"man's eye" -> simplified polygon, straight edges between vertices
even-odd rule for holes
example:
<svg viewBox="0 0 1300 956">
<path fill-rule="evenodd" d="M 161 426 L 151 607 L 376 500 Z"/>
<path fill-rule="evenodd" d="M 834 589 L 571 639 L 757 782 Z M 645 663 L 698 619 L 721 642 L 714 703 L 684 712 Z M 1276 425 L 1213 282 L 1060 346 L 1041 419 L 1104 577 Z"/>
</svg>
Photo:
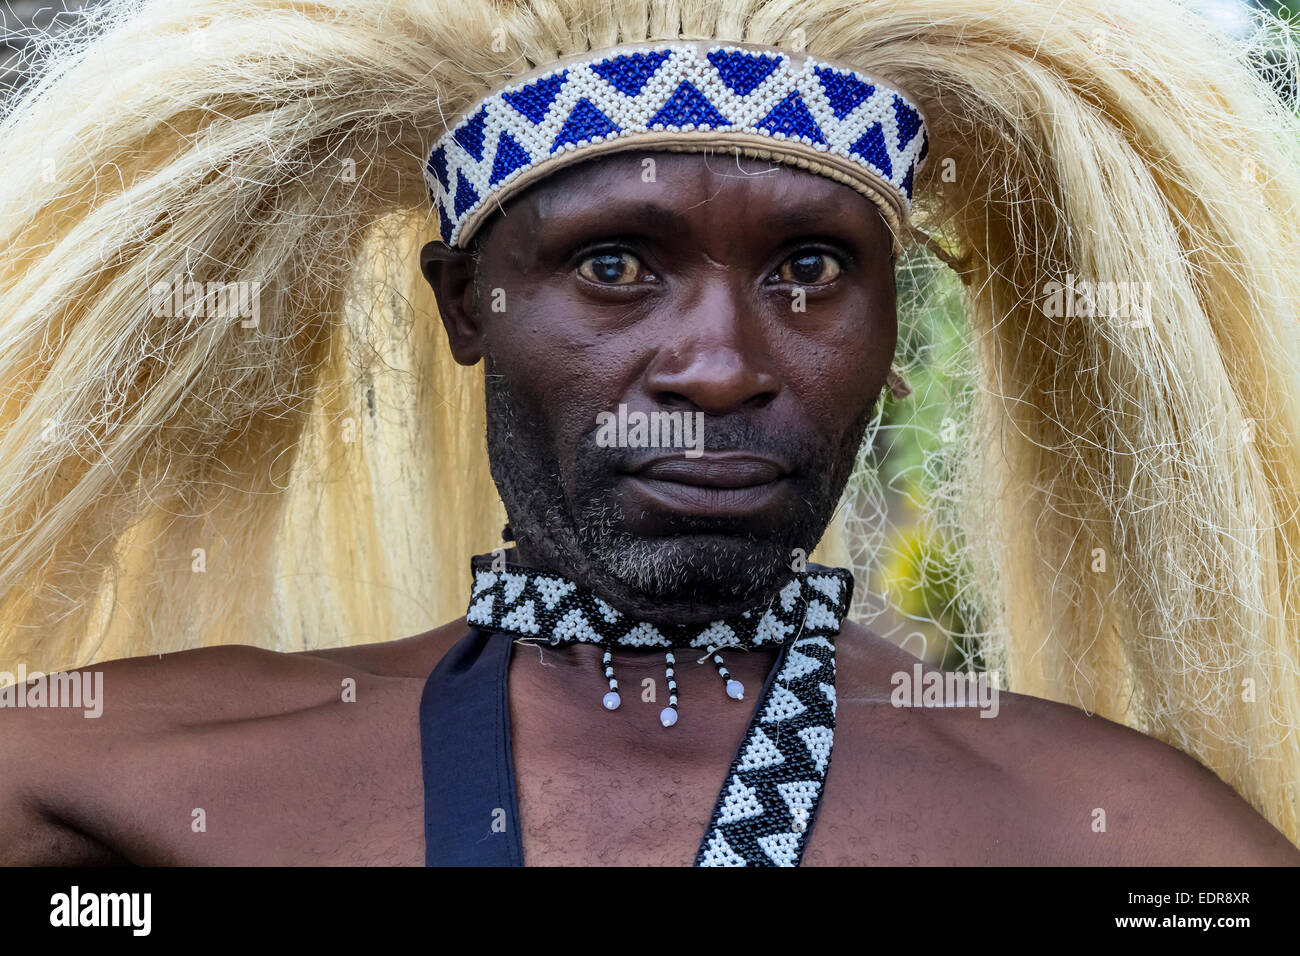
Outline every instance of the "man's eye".
<svg viewBox="0 0 1300 956">
<path fill-rule="evenodd" d="M 579 266 L 579 273 L 588 280 L 602 284 L 617 285 L 629 284 L 636 281 L 642 270 L 642 263 L 633 255 L 626 252 L 606 252 L 587 257 Z"/>
<path fill-rule="evenodd" d="M 837 259 L 827 254 L 810 252 L 787 260 L 777 272 L 781 280 L 803 284 L 825 284 L 835 279 L 841 273 L 841 266 Z"/>
</svg>

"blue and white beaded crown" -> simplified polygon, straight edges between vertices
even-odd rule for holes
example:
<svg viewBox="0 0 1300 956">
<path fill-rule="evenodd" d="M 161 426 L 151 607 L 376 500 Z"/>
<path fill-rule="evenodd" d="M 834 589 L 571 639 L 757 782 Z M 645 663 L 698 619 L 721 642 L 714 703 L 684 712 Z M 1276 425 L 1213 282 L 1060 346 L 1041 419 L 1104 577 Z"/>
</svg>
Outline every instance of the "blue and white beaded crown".
<svg viewBox="0 0 1300 956">
<path fill-rule="evenodd" d="M 928 136 L 921 111 L 904 94 L 851 68 L 829 64 L 807 56 L 749 44 L 670 41 L 626 45 L 559 61 L 522 77 L 477 102 L 439 139 L 426 162 L 425 177 L 438 217 L 443 243 L 465 248 L 481 225 L 510 195 L 562 167 L 606 153 L 634 149 L 697 152 L 724 151 L 791 164 L 851 186 L 877 204 L 897 237 L 910 211 L 915 179 L 928 153 Z"/>
</svg>

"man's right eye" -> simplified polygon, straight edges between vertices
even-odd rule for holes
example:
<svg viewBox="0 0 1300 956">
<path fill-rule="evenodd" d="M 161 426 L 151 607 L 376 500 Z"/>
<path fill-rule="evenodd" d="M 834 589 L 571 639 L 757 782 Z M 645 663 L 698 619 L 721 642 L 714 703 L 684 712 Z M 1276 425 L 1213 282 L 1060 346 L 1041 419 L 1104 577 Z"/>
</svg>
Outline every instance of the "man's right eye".
<svg viewBox="0 0 1300 956">
<path fill-rule="evenodd" d="M 643 270 L 640 260 L 630 253 L 622 251 L 608 251 L 589 256 L 579 264 L 579 274 L 593 282 L 608 285 L 626 285 L 635 282 Z"/>
</svg>

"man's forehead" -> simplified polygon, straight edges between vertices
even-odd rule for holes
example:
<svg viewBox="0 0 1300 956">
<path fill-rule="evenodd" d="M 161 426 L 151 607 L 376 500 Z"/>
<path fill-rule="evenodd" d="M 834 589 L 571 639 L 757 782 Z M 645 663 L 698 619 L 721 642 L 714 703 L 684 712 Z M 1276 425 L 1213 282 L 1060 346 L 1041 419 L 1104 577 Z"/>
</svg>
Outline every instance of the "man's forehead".
<svg viewBox="0 0 1300 956">
<path fill-rule="evenodd" d="M 886 228 L 875 204 L 850 187 L 825 177 L 783 163 L 723 153 L 627 152 L 596 158 L 564 169 L 530 187 L 503 208 L 519 227 L 534 228 L 557 218 L 617 218 L 628 225 L 667 229 L 680 227 L 691 212 L 704 208 L 715 213 L 763 200 L 765 221 L 775 228 L 807 228 L 848 215 L 863 217 Z"/>
</svg>

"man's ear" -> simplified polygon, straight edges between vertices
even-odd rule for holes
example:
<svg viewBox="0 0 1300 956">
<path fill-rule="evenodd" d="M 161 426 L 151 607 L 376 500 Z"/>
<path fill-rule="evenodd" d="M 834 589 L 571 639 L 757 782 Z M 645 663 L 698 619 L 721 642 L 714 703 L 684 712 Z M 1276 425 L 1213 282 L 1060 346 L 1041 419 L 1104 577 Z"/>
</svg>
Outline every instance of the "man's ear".
<svg viewBox="0 0 1300 956">
<path fill-rule="evenodd" d="M 463 250 L 451 248 L 438 241 L 430 241 L 420 251 L 420 269 L 432 288 L 453 357 L 459 364 L 470 366 L 477 364 L 483 356 L 483 331 L 481 327 L 473 282 L 475 263 L 473 254 Z"/>
</svg>

